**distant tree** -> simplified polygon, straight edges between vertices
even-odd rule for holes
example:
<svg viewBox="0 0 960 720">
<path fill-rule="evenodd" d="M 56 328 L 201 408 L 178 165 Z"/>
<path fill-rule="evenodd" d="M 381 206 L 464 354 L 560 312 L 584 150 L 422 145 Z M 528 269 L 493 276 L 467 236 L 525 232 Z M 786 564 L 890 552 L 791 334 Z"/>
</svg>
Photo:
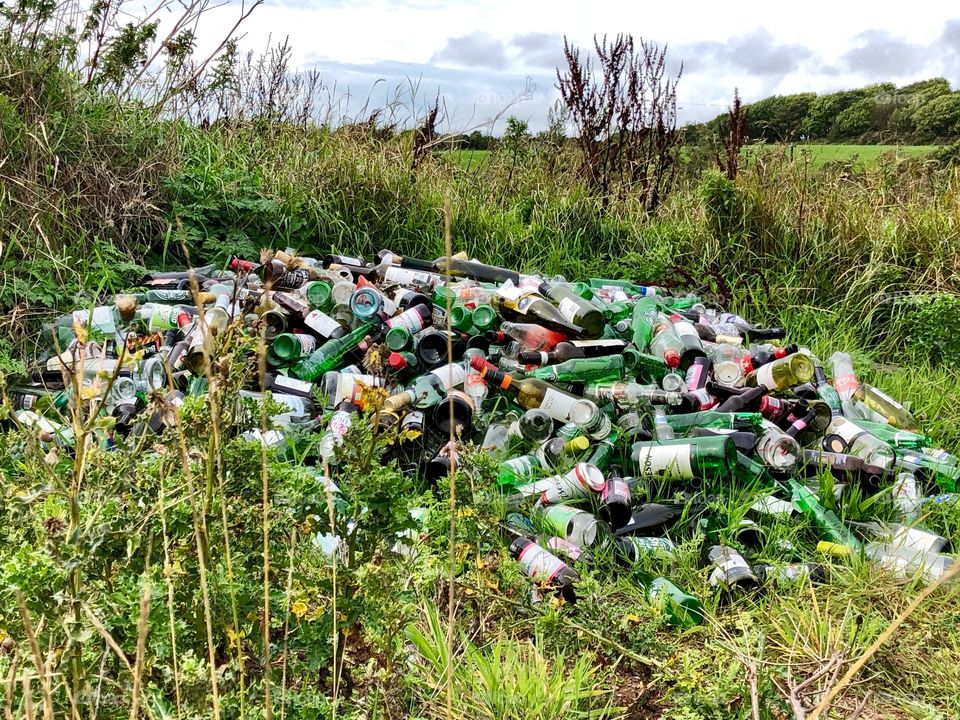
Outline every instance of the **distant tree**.
<svg viewBox="0 0 960 720">
<path fill-rule="evenodd" d="M 871 130 L 871 124 L 872 114 L 877 103 L 873 97 L 866 97 L 859 99 L 837 115 L 834 122 L 835 135 L 840 137 L 851 138 L 858 136 Z"/>
<path fill-rule="evenodd" d="M 920 105 L 936 97 L 951 93 L 952 89 L 948 80 L 942 77 L 937 77 L 902 86 L 895 91 L 901 104 Z"/>
<path fill-rule="evenodd" d="M 514 116 L 510 116 L 507 120 L 506 127 L 503 137 L 503 144 L 511 153 L 515 155 L 520 152 L 530 139 L 529 126 L 527 121 L 520 120 Z"/>
<path fill-rule="evenodd" d="M 811 104 L 803 123 L 803 128 L 806 135 L 813 139 L 824 138 L 828 136 L 833 126 L 836 117 L 841 110 L 841 102 L 839 94 L 828 94 L 816 98 Z"/>
<path fill-rule="evenodd" d="M 800 135 L 803 130 L 803 123 L 811 104 L 817 98 L 813 92 L 783 96 L 773 96 L 748 105 L 749 114 L 746 129 L 747 133 L 750 138 L 774 141 L 789 141 Z"/>
<path fill-rule="evenodd" d="M 747 133 L 750 138 L 774 141 L 787 141 L 802 135 L 814 140 L 853 140 L 881 142 L 943 138 L 960 133 L 953 128 L 951 110 L 955 101 L 947 99 L 931 105 L 934 100 L 955 94 L 946 78 L 937 77 L 899 87 L 889 82 L 817 96 L 811 93 L 769 97 L 750 104 Z M 722 114 L 705 123 L 685 128 L 689 142 L 704 143 L 717 142 L 726 136 L 729 116 Z"/>
<path fill-rule="evenodd" d="M 921 106 L 914 112 L 913 118 L 916 129 L 931 139 L 940 138 L 960 134 L 960 92 L 943 95 L 939 95 Z"/>
</svg>

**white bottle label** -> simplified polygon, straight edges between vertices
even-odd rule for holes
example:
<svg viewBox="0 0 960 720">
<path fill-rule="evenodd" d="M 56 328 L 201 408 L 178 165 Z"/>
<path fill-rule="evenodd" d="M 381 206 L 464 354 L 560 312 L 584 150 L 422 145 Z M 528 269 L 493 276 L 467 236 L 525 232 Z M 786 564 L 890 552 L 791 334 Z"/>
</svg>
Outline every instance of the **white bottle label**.
<svg viewBox="0 0 960 720">
<path fill-rule="evenodd" d="M 520 289 L 514 285 L 507 285 L 505 284 L 496 291 L 498 295 L 508 300 L 518 300 L 522 293 Z"/>
<path fill-rule="evenodd" d="M 420 311 L 416 308 L 412 308 L 388 320 L 384 323 L 390 328 L 401 327 L 407 330 L 412 334 L 418 332 L 426 327 L 426 320 L 421 316 Z"/>
<path fill-rule="evenodd" d="M 695 337 L 699 340 L 699 335 L 693 325 L 693 324 L 686 322 L 678 322 L 674 324 L 674 329 L 679 336 L 690 336 Z"/>
<path fill-rule="evenodd" d="M 773 363 L 768 363 L 758 368 L 756 377 L 757 383 L 771 390 L 776 390 L 777 388 L 776 384 L 773 378 Z"/>
<path fill-rule="evenodd" d="M 384 279 L 391 282 L 399 284 L 419 285 L 433 286 L 440 277 L 431 273 L 414 271 L 409 269 L 395 266 L 389 266 L 384 275 Z"/>
<path fill-rule="evenodd" d="M 336 397 L 328 400 L 328 406 L 335 406 L 344 401 L 356 402 L 360 397 L 365 387 L 377 387 L 384 386 L 385 379 L 377 376 L 369 375 L 345 374 L 341 375 L 340 381 L 337 385 Z"/>
<path fill-rule="evenodd" d="M 849 447 L 856 438 L 865 432 L 860 427 L 844 418 L 836 418 L 831 423 L 828 429 L 829 432 L 835 434 L 844 440 Z"/>
<path fill-rule="evenodd" d="M 273 383 L 277 389 L 295 393 L 300 393 L 310 395 L 312 392 L 313 384 L 283 375 L 277 375 Z"/>
<path fill-rule="evenodd" d="M 330 422 L 329 429 L 338 445 L 352 424 L 352 413 L 345 411 L 337 411 L 332 416 Z"/>
<path fill-rule="evenodd" d="M 569 420 L 570 412 L 573 407 L 580 399 L 576 397 L 552 388 L 547 388 L 540 406 L 540 409 L 547 413 L 552 418 L 561 422 L 566 422 Z"/>
<path fill-rule="evenodd" d="M 836 376 L 833 381 L 834 389 L 840 394 L 842 398 L 847 400 L 851 398 L 855 390 L 859 387 L 859 383 L 855 374 L 851 373 L 847 373 Z"/>
<path fill-rule="evenodd" d="M 274 401 L 285 405 L 289 408 L 289 412 L 298 415 L 305 415 L 308 411 L 307 401 L 303 398 L 298 396 L 280 393 L 273 393 L 272 398 Z"/>
<path fill-rule="evenodd" d="M 444 390 L 448 391 L 452 388 L 463 384 L 466 378 L 466 369 L 460 364 L 455 363 L 436 368 L 430 372 L 438 377 Z"/>
<path fill-rule="evenodd" d="M 686 445 L 653 445 L 639 448 L 635 460 L 639 468 L 639 475 L 645 479 L 656 478 L 667 480 L 689 479 L 693 478 L 690 455 L 692 446 Z"/>
<path fill-rule="evenodd" d="M 523 549 L 517 560 L 523 571 L 528 577 L 549 582 L 564 569 L 565 563 L 536 544 L 532 542 Z"/>
<path fill-rule="evenodd" d="M 91 328 L 107 334 L 116 332 L 116 327 L 113 316 L 112 309 L 107 306 L 98 306 L 93 309 L 91 318 L 91 313 L 87 310 L 77 310 L 72 313 L 74 319 L 78 324 L 91 326 Z"/>
<path fill-rule="evenodd" d="M 599 339 L 595 340 L 575 340 L 570 343 L 578 348 L 601 347 L 605 347 L 613 349 L 621 349 L 625 347 L 625 343 L 621 340 L 609 339 Z"/>
<path fill-rule="evenodd" d="M 321 311 L 317 310 L 312 310 L 304 319 L 304 323 L 313 330 L 325 338 L 330 338 L 341 326 L 332 318 Z"/>
<path fill-rule="evenodd" d="M 295 335 L 301 347 L 301 355 L 307 355 L 313 352 L 316 348 L 316 339 L 312 336 L 300 333 Z"/>
<path fill-rule="evenodd" d="M 562 502 L 566 500 L 584 497 L 601 492 L 604 486 L 604 479 L 602 474 L 596 467 L 581 463 L 565 474 L 548 477 L 524 487 L 531 488 L 540 494 L 540 502 L 547 505 Z M 520 494 L 529 495 L 522 488 Z"/>
<path fill-rule="evenodd" d="M 749 567 L 745 565 L 741 559 L 735 557 L 717 564 L 709 578 L 709 582 L 712 587 L 720 585 L 727 585 L 727 579 L 731 574 L 750 573 Z"/>
<path fill-rule="evenodd" d="M 579 304 L 570 298 L 562 298 L 558 306 L 561 313 L 566 319 L 572 323 L 575 322 L 576 315 L 579 310 Z"/>
</svg>

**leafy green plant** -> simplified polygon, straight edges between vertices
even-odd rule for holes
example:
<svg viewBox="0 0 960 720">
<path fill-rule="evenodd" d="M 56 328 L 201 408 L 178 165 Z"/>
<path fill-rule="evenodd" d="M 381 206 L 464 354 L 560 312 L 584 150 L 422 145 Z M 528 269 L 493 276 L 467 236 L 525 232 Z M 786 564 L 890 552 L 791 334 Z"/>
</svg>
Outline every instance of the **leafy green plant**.
<svg viewBox="0 0 960 720">
<path fill-rule="evenodd" d="M 945 293 L 915 294 L 896 299 L 892 315 L 896 322 L 898 341 L 908 348 L 911 356 L 919 362 L 928 362 L 956 369 L 960 368 L 960 295 Z"/>
<path fill-rule="evenodd" d="M 592 656 L 584 653 L 571 662 L 561 653 L 548 658 L 539 650 L 540 640 L 526 641 L 501 635 L 482 649 L 463 636 L 458 640 L 459 653 L 453 656 L 448 654 L 445 630 L 436 607 L 428 606 L 424 612 L 426 622 L 422 630 L 414 625 L 407 625 L 406 635 L 417 651 L 420 662 L 414 665 L 415 672 L 425 685 L 421 692 L 425 709 L 431 717 L 446 717 L 445 685 L 449 664 L 453 664 L 452 685 L 454 717 L 500 720 L 562 720 L 578 718 L 605 718 L 615 716 L 619 709 L 612 706 L 611 692 L 605 688 Z"/>
</svg>

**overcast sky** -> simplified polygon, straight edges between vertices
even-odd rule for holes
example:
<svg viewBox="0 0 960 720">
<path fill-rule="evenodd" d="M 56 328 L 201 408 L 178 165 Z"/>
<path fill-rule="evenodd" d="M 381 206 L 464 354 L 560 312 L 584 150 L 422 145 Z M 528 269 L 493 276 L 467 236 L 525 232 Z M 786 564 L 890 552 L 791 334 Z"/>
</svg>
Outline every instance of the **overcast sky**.
<svg viewBox="0 0 960 720">
<path fill-rule="evenodd" d="M 465 129 L 489 121 L 526 89 L 523 100 L 508 109 L 536 129 L 544 127 L 547 110 L 556 98 L 554 67 L 562 61 L 563 35 L 579 45 L 590 46 L 594 34 L 626 32 L 667 45 L 672 65 L 685 64 L 678 90 L 681 122 L 708 119 L 725 110 L 736 86 L 746 101 L 777 94 L 807 91 L 822 92 L 889 80 L 901 84 L 938 75 L 946 76 L 956 88 L 960 87 L 960 10 L 950 2 L 872 0 L 868 3 L 816 0 L 791 4 L 749 0 L 730 3 L 693 1 L 648 3 L 598 0 L 579 2 L 528 0 L 405 0 L 267 0 L 249 19 L 241 47 L 258 50 L 289 35 L 298 68 L 319 68 L 325 83 L 342 96 L 349 87 L 350 111 L 356 111 L 369 96 L 374 104 L 383 104 L 401 88 L 406 100 L 413 85 L 420 105 L 440 91 L 453 127 Z"/>
</svg>

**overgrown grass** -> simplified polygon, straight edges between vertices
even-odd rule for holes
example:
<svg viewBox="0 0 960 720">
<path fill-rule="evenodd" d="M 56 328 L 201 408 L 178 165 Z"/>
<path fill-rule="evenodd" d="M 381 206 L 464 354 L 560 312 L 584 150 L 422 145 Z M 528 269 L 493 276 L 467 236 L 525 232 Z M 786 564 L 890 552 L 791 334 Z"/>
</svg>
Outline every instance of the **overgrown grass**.
<svg viewBox="0 0 960 720">
<path fill-rule="evenodd" d="M 127 286 L 141 266 L 180 267 L 187 253 L 196 264 L 288 245 L 310 255 L 334 251 L 369 256 L 381 248 L 430 259 L 443 254 L 442 205 L 451 200 L 454 248 L 499 265 L 575 278 L 610 275 L 700 291 L 760 323 L 779 323 L 822 358 L 838 348 L 852 353 L 862 378 L 911 403 L 927 431 L 951 451 L 960 444 L 960 404 L 957 399 L 960 322 L 960 173 L 908 158 L 886 157 L 862 164 L 806 162 L 777 147 L 753 157 L 735 182 L 691 167 L 667 203 L 650 217 L 628 199 L 603 206 L 576 178 L 571 150 L 526 141 L 517 153 L 492 152 L 470 167 L 441 153 L 412 171 L 409 137 L 358 125 L 337 129 L 254 121 L 220 122 L 206 129 L 177 121 L 156 122 L 134 109 L 80 94 L 70 79 L 52 75 L 34 115 L 25 114 L 22 89 L 0 87 L 0 231 L 2 238 L 3 370 L 15 370 L 41 319 Z M 449 548 L 448 487 L 429 488 L 395 465 L 377 463 L 385 441 L 357 422 L 333 528 L 315 472 L 288 457 L 260 460 L 258 447 L 235 437 L 239 416 L 227 400 L 251 370 L 238 356 L 252 341 L 234 338 L 217 367 L 214 403 L 193 397 L 147 459 L 133 446 L 105 447 L 108 426 L 91 424 L 82 464 L 16 431 L 0 435 L 0 632 L 11 639 L 0 656 L 0 675 L 12 716 L 20 718 L 49 702 L 57 716 L 129 717 L 134 698 L 153 717 L 261 717 L 270 678 L 274 715 L 385 718 L 443 716 L 447 699 L 435 605 L 445 614 Z M 460 716 L 626 717 L 721 718 L 750 716 L 750 667 L 754 667 L 761 718 L 780 718 L 790 711 L 783 689 L 840 656 L 845 663 L 858 656 L 918 591 L 862 562 L 831 561 L 826 586 L 799 585 L 726 603 L 709 590 L 697 539 L 682 528 L 674 560 L 649 566 L 707 601 L 708 623 L 694 630 L 672 629 L 627 573 L 604 564 L 584 569 L 578 605 L 528 602 L 530 586 L 507 556 L 482 491 L 489 488 L 492 458 L 467 452 L 458 479 L 455 707 Z M 959 714 L 960 617 L 955 586 L 932 597 L 876 656 L 839 711 L 849 715 L 864 697 L 874 717 L 946 718 Z M 771 523 L 759 560 L 784 560 L 778 540 L 793 539 L 799 561 L 813 561 L 811 526 Z M 334 563 L 313 541 L 347 519 L 361 519 L 347 546 L 350 564 Z M 924 522 L 959 544 L 960 518 L 956 505 L 931 508 Z M 887 508 L 886 500 L 850 493 L 836 510 L 850 517 Z M 401 557 L 389 552 L 398 531 L 415 533 L 417 553 Z M 747 513 L 743 492 L 728 487 L 730 523 Z M 269 519 L 269 574 L 261 554 L 264 520 Z M 269 579 L 267 643 L 264 647 L 264 581 Z"/>
</svg>

